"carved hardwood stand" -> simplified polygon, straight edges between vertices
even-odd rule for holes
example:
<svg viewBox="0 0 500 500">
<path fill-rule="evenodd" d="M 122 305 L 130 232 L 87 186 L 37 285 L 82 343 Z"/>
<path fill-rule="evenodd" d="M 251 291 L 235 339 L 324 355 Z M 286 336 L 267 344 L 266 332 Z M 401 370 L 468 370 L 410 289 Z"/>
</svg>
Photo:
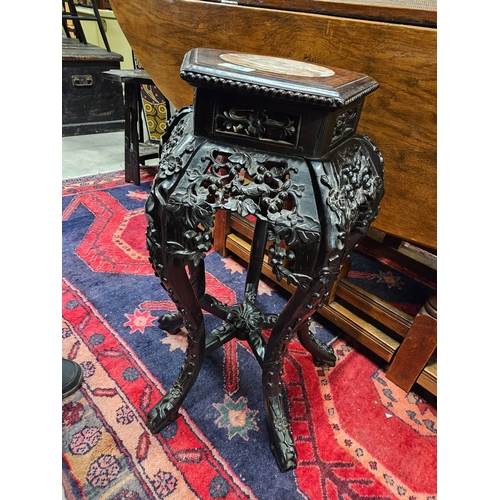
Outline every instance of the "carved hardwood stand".
<svg viewBox="0 0 500 500">
<path fill-rule="evenodd" d="M 383 193 L 383 159 L 369 137 L 355 133 L 365 96 L 379 86 L 370 76 L 343 70 L 283 59 L 209 49 L 194 49 L 187 53 L 181 68 L 181 77 L 196 88 L 194 106 L 182 108 L 170 121 L 161 144 L 160 167 L 146 204 L 147 242 L 151 263 L 164 288 L 177 306 L 178 312 L 161 317 L 160 327 L 175 335 L 184 324 L 188 335 L 186 357 L 178 377 L 168 392 L 148 414 L 147 423 L 152 432 L 157 433 L 176 419 L 180 406 L 197 378 L 205 355 L 234 338 L 247 341 L 262 369 L 262 386 L 271 447 L 281 472 L 295 468 L 297 457 L 284 404 L 282 375 L 284 352 L 295 333 L 317 363 L 335 365 L 335 357 L 331 349 L 313 336 L 308 327 L 310 318 L 328 296 L 342 264 L 364 235 L 377 214 Z M 211 249 L 214 216 L 219 209 L 255 216 L 256 222 L 242 304 L 228 305 L 205 293 L 204 256 Z M 280 314 L 269 314 L 256 307 L 257 290 L 266 246 L 275 276 L 297 286 L 296 290 Z M 223 319 L 222 326 L 210 333 L 205 332 L 203 310 Z M 272 331 L 266 343 L 261 331 L 268 328 Z"/>
</svg>

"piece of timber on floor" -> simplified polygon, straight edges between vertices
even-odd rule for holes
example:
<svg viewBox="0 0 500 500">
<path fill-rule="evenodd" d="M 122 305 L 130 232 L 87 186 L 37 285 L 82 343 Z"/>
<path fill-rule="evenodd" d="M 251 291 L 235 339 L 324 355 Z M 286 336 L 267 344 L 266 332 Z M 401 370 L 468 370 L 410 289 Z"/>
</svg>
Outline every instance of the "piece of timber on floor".
<svg viewBox="0 0 500 500">
<path fill-rule="evenodd" d="M 113 69 L 119 69 L 123 56 L 117 53 L 108 51 L 100 47 L 89 44 L 84 44 L 74 38 L 69 38 L 62 36 L 62 136 L 68 136 L 121 131 L 125 128 L 124 115 L 123 90 L 121 86 L 117 86 L 103 77 L 103 72 Z"/>
<path fill-rule="evenodd" d="M 434 293 L 422 308 L 415 318 L 400 347 L 397 353 L 387 372 L 387 378 L 408 392 L 436 349 L 437 345 L 437 337 L 436 333 L 437 323 L 437 297 Z"/>
</svg>

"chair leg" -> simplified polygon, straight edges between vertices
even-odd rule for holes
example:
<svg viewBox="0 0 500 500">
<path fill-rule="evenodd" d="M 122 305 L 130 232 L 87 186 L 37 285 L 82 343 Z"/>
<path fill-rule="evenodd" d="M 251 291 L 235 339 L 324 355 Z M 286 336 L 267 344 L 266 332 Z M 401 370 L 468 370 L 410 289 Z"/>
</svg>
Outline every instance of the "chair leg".
<svg viewBox="0 0 500 500">
<path fill-rule="evenodd" d="M 71 35 L 68 28 L 67 21 L 68 20 L 63 19 L 62 23 L 64 31 L 67 37 L 67 38 L 71 38 Z"/>
<path fill-rule="evenodd" d="M 138 122 L 138 115 L 139 111 L 138 106 L 140 97 L 139 92 L 139 85 L 131 83 L 125 83 L 125 182 L 132 182 L 136 185 L 140 185 L 139 158 Z"/>
</svg>

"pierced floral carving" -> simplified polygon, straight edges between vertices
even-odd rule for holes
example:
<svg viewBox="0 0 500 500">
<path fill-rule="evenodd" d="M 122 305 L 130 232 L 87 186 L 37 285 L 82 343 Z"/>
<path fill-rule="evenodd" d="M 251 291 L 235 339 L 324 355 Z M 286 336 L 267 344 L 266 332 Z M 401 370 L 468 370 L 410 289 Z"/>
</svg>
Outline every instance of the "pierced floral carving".
<svg viewBox="0 0 500 500">
<path fill-rule="evenodd" d="M 378 210 L 377 204 L 383 189 L 383 182 L 374 165 L 368 152 L 362 144 L 357 142 L 340 152 L 338 156 L 338 168 L 334 168 L 332 178 L 325 175 L 321 176 L 321 182 L 330 188 L 326 202 L 336 217 L 335 224 L 338 231 L 337 249 L 344 248 L 346 238 L 354 228 L 367 224 L 373 220 Z"/>
<path fill-rule="evenodd" d="M 295 144 L 297 140 L 297 124 L 300 118 L 281 115 L 279 117 L 271 118 L 268 111 L 240 109 L 233 108 L 218 113 L 216 119 L 216 131 L 220 133 L 228 133 L 237 134 L 257 139 L 264 139 L 276 141 L 284 141 L 291 145 Z"/>
<path fill-rule="evenodd" d="M 177 121 L 177 123 L 171 130 L 169 134 L 167 133 L 162 137 L 161 146 L 161 152 L 160 156 L 164 156 L 167 151 L 171 150 L 181 141 L 185 134 L 186 120 L 182 118 Z M 169 122 L 169 126 L 174 124 L 173 119 L 172 122 Z M 164 141 L 166 137 L 166 143 Z"/>
<path fill-rule="evenodd" d="M 297 173 L 297 166 L 285 163 L 270 162 L 268 155 L 240 153 L 226 154 L 213 151 L 204 158 L 205 164 L 189 169 L 188 181 L 181 204 L 169 206 L 169 210 L 181 219 L 188 228 L 195 228 L 199 223 L 206 229 L 213 226 L 213 214 L 220 208 L 238 213 L 242 216 L 254 215 L 272 224 L 268 237 L 273 241 L 284 240 L 290 245 L 300 242 L 309 242 L 319 239 L 319 223 L 308 216 L 301 216 L 298 212 L 298 203 L 306 187 L 294 183 L 290 178 L 290 173 Z"/>
</svg>

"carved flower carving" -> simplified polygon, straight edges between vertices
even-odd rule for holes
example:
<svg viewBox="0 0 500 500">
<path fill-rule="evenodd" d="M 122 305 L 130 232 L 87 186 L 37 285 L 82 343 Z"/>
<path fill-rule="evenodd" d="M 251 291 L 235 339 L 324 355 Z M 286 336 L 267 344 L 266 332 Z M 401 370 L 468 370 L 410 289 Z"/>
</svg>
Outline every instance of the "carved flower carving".
<svg viewBox="0 0 500 500">
<path fill-rule="evenodd" d="M 250 331 L 260 328 L 262 321 L 262 313 L 256 308 L 247 303 L 241 303 L 231 308 L 226 320 L 238 329 Z"/>
<path fill-rule="evenodd" d="M 182 166 L 182 160 L 178 157 L 172 155 L 168 155 L 164 160 L 162 166 L 167 174 L 168 175 L 172 175 L 179 172 L 181 170 Z"/>
</svg>

